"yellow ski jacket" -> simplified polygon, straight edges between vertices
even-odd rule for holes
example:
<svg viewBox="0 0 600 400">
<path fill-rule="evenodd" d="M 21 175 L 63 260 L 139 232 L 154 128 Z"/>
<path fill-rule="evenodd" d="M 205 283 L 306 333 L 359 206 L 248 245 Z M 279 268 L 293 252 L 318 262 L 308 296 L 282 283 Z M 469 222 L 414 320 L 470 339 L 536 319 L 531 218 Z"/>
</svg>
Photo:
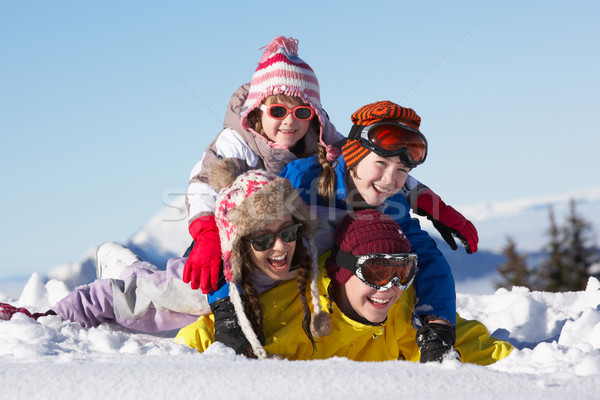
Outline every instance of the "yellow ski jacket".
<svg viewBox="0 0 600 400">
<path fill-rule="evenodd" d="M 265 348 L 269 354 L 278 355 L 291 360 L 325 359 L 332 357 L 344 357 L 357 361 L 379 361 L 401 359 L 418 362 L 421 356 L 415 340 L 416 332 L 411 324 L 414 301 L 414 293 L 412 287 L 405 291 L 397 302 L 392 306 L 384 323 L 376 325 L 367 325 L 352 320 L 343 314 L 328 295 L 321 295 L 320 300 L 324 310 L 328 310 L 332 318 L 332 332 L 328 337 L 315 338 L 316 346 L 315 350 L 302 329 L 302 310 L 296 287 L 296 279 L 281 282 L 278 286 L 261 295 L 260 300 L 263 305 Z M 492 337 L 483 324 L 478 321 L 467 321 L 457 315 L 457 338 L 455 347 L 461 355 L 461 361 L 483 365 L 488 365 L 507 356 L 514 347 L 509 343 Z M 180 330 L 175 341 L 203 351 L 214 342 L 214 322 L 212 314 L 198 318 L 196 322 Z M 321 293 L 327 293 L 331 282 L 325 270 L 322 268 L 319 283 Z M 306 295 L 310 300 L 310 292 Z"/>
</svg>

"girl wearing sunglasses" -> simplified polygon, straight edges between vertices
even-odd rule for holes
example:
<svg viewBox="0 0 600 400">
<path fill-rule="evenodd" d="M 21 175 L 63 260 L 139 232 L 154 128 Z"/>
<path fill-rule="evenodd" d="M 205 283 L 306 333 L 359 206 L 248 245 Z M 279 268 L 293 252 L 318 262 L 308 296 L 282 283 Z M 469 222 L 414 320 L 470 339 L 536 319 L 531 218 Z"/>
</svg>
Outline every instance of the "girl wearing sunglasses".
<svg viewBox="0 0 600 400">
<path fill-rule="evenodd" d="M 435 342 L 446 330 L 454 331 L 456 318 L 454 281 L 448 264 L 428 234 L 420 228 L 418 221 L 411 219 L 409 214 L 410 206 L 405 193 L 411 190 L 413 183 L 408 174 L 411 169 L 426 161 L 428 142 L 419 130 L 420 118 L 412 109 L 405 108 L 388 101 L 381 101 L 361 107 L 352 116 L 353 126 L 348 139 L 342 150 L 342 156 L 332 165 L 323 165 L 316 156 L 292 162 L 280 174 L 290 180 L 307 203 L 323 211 L 323 220 L 328 219 L 335 225 L 336 215 L 327 210 L 328 206 L 341 210 L 353 210 L 376 207 L 394 218 L 406 235 L 419 259 L 420 270 L 415 279 L 417 299 L 415 324 L 421 327 L 423 336 Z M 425 360 L 439 360 L 445 351 L 450 351 L 453 342 L 447 340 L 429 344 L 422 340 L 422 353 Z M 326 233 L 316 241 L 325 248 L 330 248 Z M 432 329 L 442 332 L 438 335 L 426 335 Z"/>
<path fill-rule="evenodd" d="M 315 347 L 300 327 L 304 317 L 294 281 L 285 281 L 259 296 L 263 307 L 265 350 L 270 354 L 276 354 L 294 360 L 323 359 L 333 357 L 345 357 L 358 361 L 379 361 L 403 359 L 413 361 L 420 361 L 420 350 L 415 341 L 416 333 L 411 323 L 414 302 L 414 292 L 411 285 L 418 269 L 418 256 L 411 252 L 410 244 L 396 222 L 391 218 L 375 210 L 363 210 L 346 216 L 335 231 L 332 250 L 326 258 L 319 277 L 320 305 L 331 314 L 332 329 L 330 335 L 315 339 Z M 512 349 L 512 345 L 492 337 L 484 326 L 477 321 L 465 321 L 458 316 L 456 350 L 452 350 L 453 357 L 459 357 L 465 362 L 487 365 L 507 356 Z M 212 321 L 208 315 L 179 331 L 176 341 L 204 351 L 214 340 Z"/>
<path fill-rule="evenodd" d="M 222 158 L 237 158 L 241 172 L 253 169 L 262 169 L 278 175 L 286 164 L 293 160 L 315 154 L 320 144 L 331 161 L 340 153 L 331 145 L 343 139 L 329 120 L 320 102 L 319 85 L 315 74 L 311 67 L 298 56 L 298 40 L 279 36 L 272 40 L 263 53 L 250 83 L 242 86 L 231 97 L 226 113 L 224 127 L 192 170 L 186 197 L 189 221 L 189 232 L 194 242 L 187 253 L 189 257 L 183 273 L 183 280 L 194 289 L 201 288 L 203 294 L 218 288 L 220 257 L 219 241 L 213 213 L 216 191 L 208 184 L 209 173 L 213 164 Z"/>
</svg>

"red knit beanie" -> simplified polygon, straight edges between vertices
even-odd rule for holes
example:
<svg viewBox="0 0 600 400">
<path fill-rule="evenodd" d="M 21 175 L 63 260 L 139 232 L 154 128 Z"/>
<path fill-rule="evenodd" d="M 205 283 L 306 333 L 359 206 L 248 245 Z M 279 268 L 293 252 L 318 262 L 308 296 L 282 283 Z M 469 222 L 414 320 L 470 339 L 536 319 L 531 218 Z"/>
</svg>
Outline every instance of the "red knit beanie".
<svg viewBox="0 0 600 400">
<path fill-rule="evenodd" d="M 354 256 L 376 253 L 392 254 L 397 253 L 409 253 L 411 248 L 410 244 L 400 227 L 392 218 L 373 209 L 365 209 L 346 215 L 336 230 L 334 236 L 334 246 Z M 326 262 L 328 274 L 333 281 L 340 285 L 348 281 L 354 273 L 336 264 L 332 256 Z"/>
<path fill-rule="evenodd" d="M 354 125 L 367 126 L 384 121 L 390 121 L 399 122 L 418 130 L 421 122 L 421 119 L 414 110 L 400 106 L 390 101 L 379 101 L 364 106 L 360 108 L 352 114 L 351 119 Z M 356 140 L 348 140 L 341 150 L 348 169 L 353 167 L 369 154 L 370 150 L 364 147 Z"/>
</svg>

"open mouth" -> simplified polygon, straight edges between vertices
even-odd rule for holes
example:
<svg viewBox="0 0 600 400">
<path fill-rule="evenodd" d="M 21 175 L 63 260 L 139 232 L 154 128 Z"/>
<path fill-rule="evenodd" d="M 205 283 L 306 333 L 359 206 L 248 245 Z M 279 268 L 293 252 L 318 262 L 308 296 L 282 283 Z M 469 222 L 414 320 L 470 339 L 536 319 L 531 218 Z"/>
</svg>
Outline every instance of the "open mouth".
<svg viewBox="0 0 600 400">
<path fill-rule="evenodd" d="M 280 256 L 273 257 L 269 258 L 267 258 L 268 264 L 269 262 L 270 267 L 277 271 L 285 269 L 287 266 L 287 253 Z"/>
<path fill-rule="evenodd" d="M 385 307 L 390 301 L 390 299 L 382 299 L 369 297 L 368 299 L 370 303 L 377 307 Z"/>
<path fill-rule="evenodd" d="M 384 187 L 377 184 L 374 184 L 372 185 L 376 191 L 377 192 L 383 195 L 387 195 L 387 194 L 391 193 L 391 189 L 389 188 Z"/>
</svg>

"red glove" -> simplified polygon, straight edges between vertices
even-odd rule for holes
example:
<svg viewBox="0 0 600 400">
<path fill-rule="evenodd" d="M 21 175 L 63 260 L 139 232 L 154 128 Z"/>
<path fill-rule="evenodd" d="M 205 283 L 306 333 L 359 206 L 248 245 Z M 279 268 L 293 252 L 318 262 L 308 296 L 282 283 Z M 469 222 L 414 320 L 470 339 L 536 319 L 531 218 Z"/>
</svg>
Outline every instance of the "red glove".
<svg viewBox="0 0 600 400">
<path fill-rule="evenodd" d="M 221 259 L 221 249 L 218 229 L 213 214 L 195 219 L 190 225 L 189 229 L 191 236 L 195 239 L 195 244 L 190 253 L 185 265 L 183 273 L 183 279 L 184 283 L 190 283 L 192 289 L 197 290 L 200 286 L 202 293 L 206 294 L 217 289 Z"/>
<path fill-rule="evenodd" d="M 476 253 L 478 244 L 478 236 L 477 231 L 473 224 L 452 207 L 445 204 L 438 195 L 434 193 L 431 189 L 428 189 L 417 198 L 415 212 L 419 215 L 424 216 L 431 220 L 434 226 L 440 233 L 442 237 L 450 246 L 454 251 L 458 248 L 453 236 L 456 236 L 462 243 L 468 254 Z"/>
<path fill-rule="evenodd" d="M 0 303 L 0 320 L 10 320 L 15 313 L 22 313 L 26 315 L 31 318 L 37 319 L 42 316 L 47 315 L 43 313 L 32 313 L 25 308 L 18 308 L 9 304 L 5 303 Z"/>
</svg>

